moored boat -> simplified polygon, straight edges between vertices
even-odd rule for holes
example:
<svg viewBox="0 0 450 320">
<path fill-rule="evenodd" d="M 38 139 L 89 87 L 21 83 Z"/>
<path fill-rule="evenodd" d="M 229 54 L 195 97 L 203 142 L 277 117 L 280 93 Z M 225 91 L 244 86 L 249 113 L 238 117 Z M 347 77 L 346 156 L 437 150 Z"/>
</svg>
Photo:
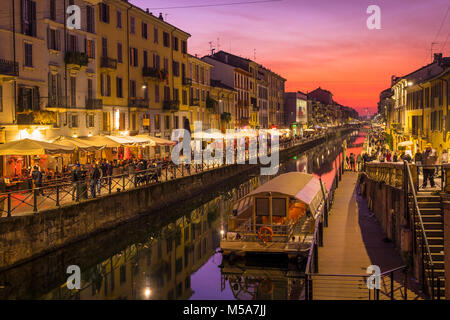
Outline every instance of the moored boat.
<svg viewBox="0 0 450 320">
<path fill-rule="evenodd" d="M 291 172 L 277 177 L 262 185 L 237 202 L 232 214 L 228 217 L 228 231 L 223 233 L 221 241 L 221 248 L 225 256 L 243 256 L 267 254 L 277 255 L 284 254 L 290 259 L 306 256 L 310 248 L 316 219 L 324 208 L 324 199 L 326 199 L 326 189 L 319 179 L 310 174 L 295 172 Z"/>
</svg>

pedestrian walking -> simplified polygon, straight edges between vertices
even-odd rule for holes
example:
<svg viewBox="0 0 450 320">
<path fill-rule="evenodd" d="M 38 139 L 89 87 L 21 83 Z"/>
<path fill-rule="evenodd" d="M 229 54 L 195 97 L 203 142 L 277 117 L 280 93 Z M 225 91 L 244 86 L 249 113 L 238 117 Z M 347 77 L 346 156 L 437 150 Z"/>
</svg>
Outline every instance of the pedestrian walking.
<svg viewBox="0 0 450 320">
<path fill-rule="evenodd" d="M 44 195 L 42 188 L 42 180 L 43 176 L 41 171 L 39 170 L 38 166 L 34 166 L 32 174 L 32 178 L 34 185 L 35 188 L 37 188 L 37 193 L 43 195 Z"/>
<path fill-rule="evenodd" d="M 78 202 L 79 196 L 79 182 L 81 178 L 81 172 L 80 165 L 76 165 L 76 166 L 72 168 L 71 174 L 72 186 L 72 201 L 77 200 Z"/>
<path fill-rule="evenodd" d="M 96 196 L 96 188 L 98 188 L 98 184 L 100 177 L 100 171 L 97 165 L 95 163 L 92 170 L 92 171 L 90 183 L 91 194 L 92 198 L 95 198 Z"/>
<path fill-rule="evenodd" d="M 356 162 L 357 160 L 357 168 L 358 172 L 362 170 L 362 165 L 363 159 L 361 155 L 362 154 L 358 154 L 357 158 Z"/>
<path fill-rule="evenodd" d="M 351 171 L 356 171 L 355 164 L 355 155 L 352 153 L 351 152 L 350 159 L 350 165 Z"/>
<path fill-rule="evenodd" d="M 422 188 L 426 188 L 428 183 L 428 179 L 430 182 L 430 186 L 433 188 L 435 185 L 434 178 L 436 161 L 437 161 L 436 151 L 432 148 L 432 144 L 428 143 L 425 150 L 422 155 L 423 167 L 423 181 Z"/>
</svg>

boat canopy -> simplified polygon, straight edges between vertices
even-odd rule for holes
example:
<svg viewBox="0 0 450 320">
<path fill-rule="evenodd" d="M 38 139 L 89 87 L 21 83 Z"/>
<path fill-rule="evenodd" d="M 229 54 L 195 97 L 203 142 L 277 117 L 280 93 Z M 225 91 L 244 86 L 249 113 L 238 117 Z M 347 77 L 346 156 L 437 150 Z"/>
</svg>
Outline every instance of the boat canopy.
<svg viewBox="0 0 450 320">
<path fill-rule="evenodd" d="M 319 206 L 323 199 L 323 197 L 320 180 L 314 177 L 313 175 L 299 172 L 292 172 L 290 173 L 282 174 L 259 187 L 249 194 L 248 196 L 255 196 L 270 193 L 276 193 L 286 195 L 296 199 L 302 202 L 308 206 L 313 214 L 315 215 Z"/>
</svg>

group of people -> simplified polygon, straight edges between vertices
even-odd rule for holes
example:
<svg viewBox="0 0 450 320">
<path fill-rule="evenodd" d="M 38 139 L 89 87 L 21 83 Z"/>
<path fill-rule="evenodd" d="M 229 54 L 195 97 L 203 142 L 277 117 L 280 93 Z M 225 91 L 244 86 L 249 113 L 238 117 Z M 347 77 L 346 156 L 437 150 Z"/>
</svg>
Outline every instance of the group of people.
<svg viewBox="0 0 450 320">
<path fill-rule="evenodd" d="M 425 148 L 422 152 L 418 147 L 416 153 L 412 157 L 412 153 L 404 151 L 398 152 L 396 151 L 392 152 L 384 146 L 384 138 L 380 136 L 378 140 L 374 138 L 369 143 L 369 148 L 371 146 L 372 154 L 363 153 L 363 163 L 372 161 L 387 162 L 401 162 L 406 161 L 417 165 L 418 174 L 423 173 L 423 177 L 422 188 L 426 188 L 429 181 L 430 187 L 435 187 L 435 183 L 434 178 L 440 174 L 439 165 L 446 164 L 449 162 L 448 150 L 441 146 L 442 152 L 439 156 L 437 152 L 430 143 L 426 144 Z"/>
<path fill-rule="evenodd" d="M 160 179 L 162 167 L 171 160 L 164 160 L 159 162 L 146 160 L 128 159 L 130 160 L 117 161 L 119 160 L 109 161 L 103 160 L 91 163 L 85 165 L 81 165 L 77 162 L 70 170 L 71 181 L 73 186 L 72 191 L 72 201 L 79 197 L 83 192 L 80 188 L 83 182 L 88 181 L 90 193 L 93 198 L 101 194 L 101 190 L 102 184 L 110 184 L 113 176 L 125 174 L 129 177 L 134 175 L 134 184 L 137 186 L 145 182 L 149 179 L 149 175 L 144 175 L 141 173 L 154 168 L 155 174 L 151 177 L 157 181 Z"/>
</svg>

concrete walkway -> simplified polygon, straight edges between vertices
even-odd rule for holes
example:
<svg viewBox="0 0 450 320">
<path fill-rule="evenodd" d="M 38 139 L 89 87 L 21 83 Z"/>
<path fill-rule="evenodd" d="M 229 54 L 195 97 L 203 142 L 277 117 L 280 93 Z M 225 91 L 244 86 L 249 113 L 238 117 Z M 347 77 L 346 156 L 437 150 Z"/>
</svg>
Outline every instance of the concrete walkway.
<svg viewBox="0 0 450 320">
<path fill-rule="evenodd" d="M 328 228 L 324 228 L 324 246 L 319 248 L 319 275 L 313 276 L 313 289 L 314 299 L 347 300 L 369 300 L 369 291 L 363 276 L 367 275 L 366 270 L 369 265 L 378 265 L 382 273 L 403 265 L 403 261 L 392 243 L 384 241 L 386 236 L 373 214 L 368 210 L 365 200 L 356 193 L 356 186 L 358 173 L 346 172 L 343 176 L 335 195 L 335 200 L 329 216 Z M 402 272 L 396 272 L 394 283 L 395 299 L 404 299 L 404 293 L 400 290 L 404 277 Z M 381 282 L 380 299 L 390 299 L 390 277 L 383 277 Z M 407 299 L 418 299 L 420 294 L 412 280 L 408 278 L 408 288 Z M 362 275 L 356 276 L 335 277 L 330 275 Z"/>
</svg>

